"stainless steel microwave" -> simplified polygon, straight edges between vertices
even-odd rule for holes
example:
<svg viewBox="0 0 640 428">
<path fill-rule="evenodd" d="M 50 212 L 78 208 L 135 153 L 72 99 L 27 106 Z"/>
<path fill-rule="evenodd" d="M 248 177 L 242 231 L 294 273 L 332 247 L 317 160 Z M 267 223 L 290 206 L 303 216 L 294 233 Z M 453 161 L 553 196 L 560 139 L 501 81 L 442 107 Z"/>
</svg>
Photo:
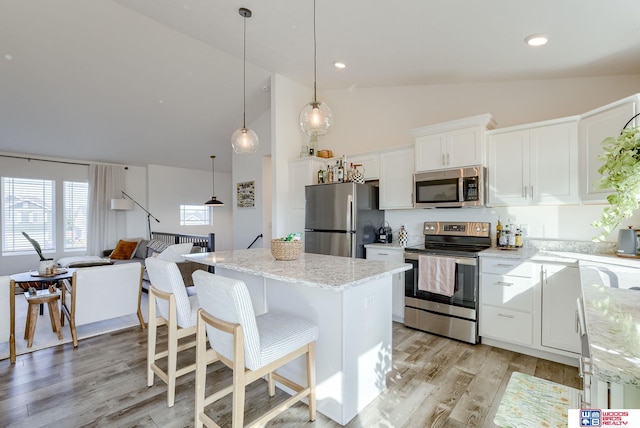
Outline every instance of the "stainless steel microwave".
<svg viewBox="0 0 640 428">
<path fill-rule="evenodd" d="M 478 206 L 484 205 L 485 199 L 485 168 L 481 166 L 451 169 L 429 172 L 414 173 L 414 208 L 436 208 Z"/>
</svg>

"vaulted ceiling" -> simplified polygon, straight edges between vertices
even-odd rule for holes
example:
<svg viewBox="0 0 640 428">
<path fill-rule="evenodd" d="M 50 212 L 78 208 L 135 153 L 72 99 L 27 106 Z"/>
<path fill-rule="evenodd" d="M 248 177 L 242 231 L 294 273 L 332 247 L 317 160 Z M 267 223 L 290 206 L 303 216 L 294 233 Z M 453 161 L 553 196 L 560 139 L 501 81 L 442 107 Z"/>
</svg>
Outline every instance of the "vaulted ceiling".
<svg viewBox="0 0 640 428">
<path fill-rule="evenodd" d="M 311 87 L 313 80 L 313 0 L 250 0 L 239 2 L 215 0 L 1 0 L 0 5 L 0 151 L 15 152 L 138 165 L 155 164 L 209 170 L 211 153 L 217 155 L 216 172 L 230 172 L 230 134 L 242 124 L 242 51 L 243 19 L 238 13 L 239 6 L 251 9 L 254 16 L 247 21 L 247 122 L 252 121 L 268 110 L 270 104 L 269 79 L 274 72 Z M 640 3 L 636 0 L 540 0 L 531 2 L 500 0 L 408 0 L 401 2 L 374 0 L 316 0 L 318 90 L 340 90 L 368 87 L 582 77 L 640 73 Z M 551 41 L 544 47 L 530 48 L 523 39 L 533 33 L 546 33 Z M 344 61 L 347 66 L 343 71 L 333 68 L 333 61 Z"/>
</svg>

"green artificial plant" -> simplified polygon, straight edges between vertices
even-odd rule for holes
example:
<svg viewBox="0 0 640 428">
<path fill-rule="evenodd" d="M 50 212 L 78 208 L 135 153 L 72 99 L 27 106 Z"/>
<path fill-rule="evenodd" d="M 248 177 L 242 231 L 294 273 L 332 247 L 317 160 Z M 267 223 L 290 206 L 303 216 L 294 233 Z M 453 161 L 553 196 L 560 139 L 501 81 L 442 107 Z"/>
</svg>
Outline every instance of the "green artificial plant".
<svg viewBox="0 0 640 428">
<path fill-rule="evenodd" d="M 602 178 L 596 184 L 596 190 L 611 189 L 612 193 L 607 198 L 609 205 L 604 208 L 600 220 L 593 222 L 592 226 L 602 229 L 601 234 L 593 240 L 602 240 L 624 220 L 632 216 L 638 206 L 637 196 L 640 195 L 640 127 L 629 128 L 625 127 L 619 136 L 606 138 L 601 142 L 604 152 L 598 157 L 602 164 L 598 171 Z"/>
<path fill-rule="evenodd" d="M 23 231 L 22 233 L 26 239 L 30 242 L 39 256 L 41 261 L 42 261 L 46 260 L 42 253 L 42 250 L 38 242 L 32 238 L 25 232 Z"/>
</svg>

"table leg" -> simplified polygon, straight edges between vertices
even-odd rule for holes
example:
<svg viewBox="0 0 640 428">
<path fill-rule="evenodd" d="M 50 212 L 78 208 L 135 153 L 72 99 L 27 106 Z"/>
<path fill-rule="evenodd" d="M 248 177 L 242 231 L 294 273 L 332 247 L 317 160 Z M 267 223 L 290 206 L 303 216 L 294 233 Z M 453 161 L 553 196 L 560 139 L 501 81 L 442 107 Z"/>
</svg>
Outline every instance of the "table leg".
<svg viewBox="0 0 640 428">
<path fill-rule="evenodd" d="M 10 333 L 9 337 L 10 349 L 10 361 L 12 364 L 15 363 L 16 359 L 15 334 L 15 281 L 12 279 L 10 282 L 9 298 L 10 304 Z"/>
<path fill-rule="evenodd" d="M 27 311 L 27 315 L 25 325 L 24 340 L 28 339 L 28 332 L 31 321 L 31 305 L 28 305 Z"/>
</svg>

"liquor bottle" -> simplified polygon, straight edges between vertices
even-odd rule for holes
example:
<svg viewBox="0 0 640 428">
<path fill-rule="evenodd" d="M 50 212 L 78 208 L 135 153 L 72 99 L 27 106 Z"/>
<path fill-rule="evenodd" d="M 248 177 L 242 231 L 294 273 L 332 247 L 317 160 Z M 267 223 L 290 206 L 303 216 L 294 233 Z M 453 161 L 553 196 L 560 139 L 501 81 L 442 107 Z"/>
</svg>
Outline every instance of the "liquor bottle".
<svg viewBox="0 0 640 428">
<path fill-rule="evenodd" d="M 500 239 L 499 242 L 501 247 L 506 247 L 508 246 L 509 228 L 508 223 L 503 229 L 500 235 Z"/>
<path fill-rule="evenodd" d="M 338 168 L 337 181 L 340 182 L 344 182 L 344 166 L 342 160 L 343 159 L 340 159 Z"/>
<path fill-rule="evenodd" d="M 329 165 L 327 165 L 327 177 L 326 182 L 328 183 L 332 183 L 334 180 L 333 172 L 333 168 Z"/>
<path fill-rule="evenodd" d="M 523 246 L 523 242 L 521 229 L 517 228 L 519 229 L 516 229 L 515 240 L 515 246 L 518 248 L 522 248 Z"/>
<path fill-rule="evenodd" d="M 324 172 L 322 168 L 321 167 L 318 171 L 317 178 L 317 183 L 319 184 L 323 184 L 324 182 Z"/>
<path fill-rule="evenodd" d="M 500 247 L 502 246 L 500 240 L 502 232 L 502 226 L 501 221 L 499 216 L 499 218 L 496 227 L 496 246 Z"/>
<path fill-rule="evenodd" d="M 337 160 L 334 166 L 333 167 L 333 182 L 337 182 L 338 180 L 338 168 L 339 164 Z"/>
</svg>

